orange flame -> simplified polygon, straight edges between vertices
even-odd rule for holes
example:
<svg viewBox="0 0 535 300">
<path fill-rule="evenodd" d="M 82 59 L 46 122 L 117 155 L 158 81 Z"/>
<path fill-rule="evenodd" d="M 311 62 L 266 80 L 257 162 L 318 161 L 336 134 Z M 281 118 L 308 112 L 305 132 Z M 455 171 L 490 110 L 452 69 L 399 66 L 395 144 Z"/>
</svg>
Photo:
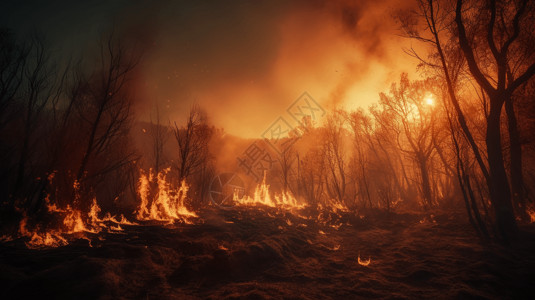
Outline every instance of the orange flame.
<svg viewBox="0 0 535 300">
<path fill-rule="evenodd" d="M 67 245 L 69 236 L 75 234 L 79 238 L 87 239 L 90 243 L 91 241 L 85 234 L 90 233 L 96 234 L 104 230 L 111 232 L 122 230 L 120 224 L 129 225 L 137 225 L 134 223 L 130 222 L 121 214 L 119 220 L 108 212 L 102 220 L 98 215 L 102 210 L 98 205 L 96 198 L 93 199 L 90 211 L 86 214 L 79 210 L 67 205 L 64 209 L 60 208 L 55 204 L 50 203 L 50 195 L 46 195 L 45 202 L 49 214 L 55 216 L 59 216 L 61 223 L 60 228 L 43 228 L 38 225 L 33 228 L 29 228 L 28 223 L 28 216 L 24 215 L 19 225 L 19 236 L 31 239 L 25 245 L 30 248 L 57 247 Z M 79 189 L 79 184 L 75 181 L 73 185 L 75 193 L 74 200 L 80 200 Z M 108 227 L 107 222 L 115 223 L 117 225 Z"/>
<path fill-rule="evenodd" d="M 234 196 L 233 200 L 237 205 L 250 206 L 264 205 L 270 207 L 274 207 L 290 209 L 300 209 L 305 207 L 307 205 L 300 204 L 294 196 L 288 191 L 284 191 L 280 194 L 276 194 L 272 197 L 269 190 L 270 185 L 266 184 L 266 176 L 264 175 L 262 182 L 256 186 L 254 193 L 252 197 L 245 195 L 243 197 L 239 197 L 237 192 Z"/>
<path fill-rule="evenodd" d="M 366 266 L 370 265 L 371 261 L 371 257 L 370 257 L 367 259 L 361 259 L 360 254 L 359 252 L 358 257 L 358 259 L 357 260 L 359 265 Z"/>
<path fill-rule="evenodd" d="M 197 218 L 196 214 L 185 206 L 185 202 L 189 188 L 184 179 L 178 189 L 174 189 L 167 179 L 167 174 L 171 168 L 167 168 L 158 173 L 156 177 L 150 169 L 147 176 L 142 169 L 139 181 L 138 192 L 141 202 L 136 214 L 138 220 L 148 220 L 165 221 L 169 223 L 173 223 L 177 220 L 188 224 L 192 224 L 191 218 Z M 157 184 L 157 193 L 151 200 L 151 185 Z"/>
<path fill-rule="evenodd" d="M 530 219 L 530 223 L 535 223 L 535 209 L 531 208 L 527 210 L 528 215 L 529 213 Z"/>
</svg>

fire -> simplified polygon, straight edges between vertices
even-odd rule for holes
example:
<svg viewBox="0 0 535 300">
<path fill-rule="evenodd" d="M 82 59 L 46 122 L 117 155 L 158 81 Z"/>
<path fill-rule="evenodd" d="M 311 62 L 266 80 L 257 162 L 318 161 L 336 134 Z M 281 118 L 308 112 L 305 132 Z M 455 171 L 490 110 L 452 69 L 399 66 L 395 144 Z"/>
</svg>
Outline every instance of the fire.
<svg viewBox="0 0 535 300">
<path fill-rule="evenodd" d="M 57 247 L 67 245 L 69 236 L 76 235 L 76 237 L 86 239 L 91 242 L 90 238 L 86 236 L 86 233 L 97 234 L 104 230 L 111 232 L 122 231 L 121 225 L 138 225 L 129 221 L 122 214 L 119 219 L 107 212 L 103 219 L 98 216 L 101 210 L 94 197 L 89 213 L 85 214 L 78 209 L 74 209 L 69 205 L 64 209 L 60 209 L 55 205 L 49 203 L 47 197 L 47 210 L 50 214 L 55 215 L 63 216 L 60 228 L 49 229 L 36 226 L 32 229 L 29 228 L 28 223 L 29 219 L 25 214 L 19 225 L 19 232 L 20 236 L 30 238 L 30 241 L 26 242 L 28 248 Z M 107 223 L 113 224 L 108 226 Z"/>
<path fill-rule="evenodd" d="M 95 197 L 93 197 L 89 210 L 85 212 L 75 207 L 81 202 L 80 183 L 75 181 L 73 185 L 74 197 L 71 203 L 63 207 L 59 206 L 51 200 L 51 196 L 47 195 L 45 199 L 46 213 L 51 216 L 52 225 L 34 224 L 28 216 L 24 215 L 19 225 L 19 237 L 28 238 L 26 245 L 30 248 L 57 247 L 66 245 L 74 238 L 88 240 L 91 244 L 91 236 L 102 232 L 115 233 L 123 231 L 123 225 L 140 225 L 130 221 L 122 214 L 118 216 L 112 215 L 108 212 L 103 213 Z M 147 172 L 141 170 L 137 190 L 140 201 L 139 205 L 134 214 L 139 221 L 158 221 L 170 224 L 178 222 L 193 224 L 193 220 L 199 216 L 186 205 L 189 187 L 185 180 L 174 186 L 169 178 L 170 167 L 156 174 L 151 169 Z M 283 216 L 288 226 L 307 227 L 300 220 L 314 220 L 320 224 L 337 229 L 342 225 L 340 221 L 340 213 L 350 211 L 343 203 L 333 200 L 318 205 L 320 212 L 316 217 L 309 216 L 304 209 L 308 206 L 302 203 L 287 190 L 280 193 L 270 193 L 270 186 L 266 181 L 265 175 L 261 183 L 257 185 L 252 196 L 245 195 L 241 197 L 236 192 L 233 199 L 235 204 L 241 206 L 265 206 L 277 209 L 266 213 L 273 218 Z M 295 222 L 287 217 L 288 212 L 297 218 Z M 319 230 L 319 234 L 325 235 L 327 231 Z"/>
<path fill-rule="evenodd" d="M 530 218 L 530 223 L 535 223 L 535 209 L 528 209 L 527 212 L 529 214 Z"/>
<path fill-rule="evenodd" d="M 358 257 L 358 259 L 357 260 L 359 265 L 366 266 L 370 265 L 371 261 L 371 257 L 370 257 L 367 259 L 361 259 L 360 254 L 359 252 Z"/>
<path fill-rule="evenodd" d="M 49 194 L 45 198 L 46 210 L 48 214 L 55 217 L 57 224 L 48 228 L 38 225 L 30 226 L 29 218 L 25 213 L 19 224 L 19 236 L 30 239 L 25 243 L 28 248 L 57 247 L 67 245 L 72 237 L 86 239 L 91 243 L 91 239 L 86 234 L 97 234 L 103 231 L 114 233 L 124 230 L 120 225 L 140 225 L 130 221 L 122 214 L 118 216 L 112 215 L 108 212 L 100 217 L 102 210 L 94 197 L 88 213 L 69 205 L 63 208 L 58 207 L 56 203 L 51 203 Z M 190 219 L 198 216 L 184 205 L 189 187 L 184 180 L 176 190 L 166 179 L 169 168 L 155 175 L 150 170 L 147 175 L 142 171 L 139 181 L 138 192 L 141 202 L 135 216 L 140 220 L 154 220 L 172 223 L 178 220 L 187 223 L 191 223 Z M 73 184 L 74 198 L 72 203 L 80 203 L 81 198 L 80 191 L 80 183 L 76 181 Z M 50 174 L 49 180 L 54 179 L 54 174 Z M 151 192 L 156 192 L 155 196 L 151 198 Z"/>
<path fill-rule="evenodd" d="M 256 186 L 254 193 L 252 197 L 245 195 L 243 197 L 239 197 L 237 191 L 234 195 L 233 201 L 238 205 L 247 206 L 253 206 L 264 205 L 269 207 L 273 207 L 289 209 L 301 209 L 305 207 L 305 204 L 300 204 L 296 198 L 288 191 L 284 191 L 280 194 L 276 194 L 272 197 L 269 190 L 270 185 L 266 183 L 266 177 L 265 173 L 262 182 Z"/>
<path fill-rule="evenodd" d="M 189 188 L 184 179 L 178 188 L 174 188 L 167 179 L 167 174 L 170 170 L 170 168 L 162 170 L 155 177 L 151 169 L 147 174 L 142 171 L 139 181 L 138 192 L 141 202 L 136 214 L 137 220 L 147 220 L 164 221 L 172 224 L 176 221 L 180 221 L 188 224 L 192 224 L 191 219 L 198 216 L 184 205 L 187 198 L 187 193 Z M 151 195 L 156 192 L 156 195 Z"/>
<path fill-rule="evenodd" d="M 27 227 L 28 217 L 24 216 L 19 225 L 19 234 L 23 237 L 27 237 L 31 240 L 25 243 L 28 248 L 54 247 L 64 246 L 68 244 L 67 240 L 63 237 L 61 232 L 56 230 L 51 230 L 43 233 L 39 232 L 39 227 L 37 227 L 33 230 L 29 230 Z"/>
<path fill-rule="evenodd" d="M 50 195 L 45 196 L 45 202 L 47 213 L 59 222 L 55 226 L 51 225 L 49 229 L 40 225 L 30 226 L 28 217 L 25 213 L 19 224 L 19 236 L 31 239 L 25 243 L 28 248 L 57 247 L 67 245 L 71 237 L 86 239 L 91 243 L 91 239 L 86 234 L 97 234 L 103 231 L 114 232 L 123 230 L 119 225 L 137 225 L 128 221 L 124 215 L 120 214 L 120 219 L 107 212 L 103 219 L 98 216 L 101 211 L 96 199 L 97 198 L 93 198 L 89 212 L 85 213 L 80 210 L 68 205 L 64 208 L 58 207 L 55 203 L 51 203 Z M 73 184 L 74 196 L 73 204 L 80 201 L 80 185 L 76 180 Z M 52 180 L 54 176 L 50 175 L 48 180 Z"/>
</svg>

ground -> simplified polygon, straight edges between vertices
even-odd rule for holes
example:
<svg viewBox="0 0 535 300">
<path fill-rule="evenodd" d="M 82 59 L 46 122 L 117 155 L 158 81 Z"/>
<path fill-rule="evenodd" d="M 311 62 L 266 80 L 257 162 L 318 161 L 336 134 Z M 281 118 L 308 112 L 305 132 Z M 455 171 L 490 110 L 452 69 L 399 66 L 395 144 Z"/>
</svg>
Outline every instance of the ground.
<svg viewBox="0 0 535 300">
<path fill-rule="evenodd" d="M 530 225 L 523 226 L 520 240 L 508 246 L 480 241 L 462 211 L 438 211 L 431 213 L 404 213 L 390 214 L 379 212 L 357 215 L 350 213 L 325 213 L 319 217 L 313 212 L 292 213 L 271 208 L 209 209 L 201 212 L 195 224 L 163 225 L 149 222 L 132 226 L 125 225 L 122 234 L 89 235 L 91 241 L 74 237 L 68 246 L 45 249 L 27 249 L 22 239 L 0 243 L 0 299 L 266 299 L 340 299 L 379 298 L 416 299 L 532 298 L 535 289 L 535 228 Z"/>
</svg>

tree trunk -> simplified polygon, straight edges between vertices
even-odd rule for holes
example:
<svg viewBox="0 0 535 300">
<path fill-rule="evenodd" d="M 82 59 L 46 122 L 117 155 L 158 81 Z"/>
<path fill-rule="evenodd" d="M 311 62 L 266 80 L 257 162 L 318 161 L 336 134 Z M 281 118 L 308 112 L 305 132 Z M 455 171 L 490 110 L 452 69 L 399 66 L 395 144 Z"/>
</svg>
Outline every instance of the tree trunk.
<svg viewBox="0 0 535 300">
<path fill-rule="evenodd" d="M 517 226 L 513 210 L 511 199 L 510 189 L 504 164 L 501 141 L 500 126 L 500 116 L 503 103 L 500 99 L 491 99 L 491 106 L 488 119 L 486 137 L 487 151 L 490 175 L 489 181 L 489 185 L 490 198 L 493 204 L 498 230 L 503 239 L 507 240 L 515 235 L 517 231 Z"/>
<path fill-rule="evenodd" d="M 524 183 L 522 171 L 522 152 L 517 120 L 512 99 L 508 99 L 505 102 L 505 106 L 508 124 L 509 141 L 510 151 L 510 166 L 511 184 L 513 200 L 515 205 L 518 206 L 520 215 L 523 220 L 529 219 L 526 210 L 524 191 Z"/>
<path fill-rule="evenodd" d="M 430 182 L 429 174 L 427 166 L 427 161 L 423 154 L 418 154 L 417 157 L 418 167 L 419 165 L 420 170 L 422 189 L 422 194 L 425 206 L 423 208 L 427 209 L 431 207 L 433 203 Z"/>
</svg>

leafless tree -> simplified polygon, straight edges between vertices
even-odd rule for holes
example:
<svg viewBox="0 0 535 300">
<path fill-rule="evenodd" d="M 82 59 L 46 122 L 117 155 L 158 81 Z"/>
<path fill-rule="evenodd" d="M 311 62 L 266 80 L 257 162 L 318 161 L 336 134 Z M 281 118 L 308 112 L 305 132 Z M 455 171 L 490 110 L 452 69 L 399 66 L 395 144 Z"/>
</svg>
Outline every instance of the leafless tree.
<svg viewBox="0 0 535 300">
<path fill-rule="evenodd" d="M 325 128 L 323 146 L 323 151 L 327 168 L 328 168 L 326 186 L 330 196 L 344 204 L 346 196 L 347 155 L 345 145 L 347 131 L 344 127 L 344 119 L 340 113 L 336 111 L 333 115 L 329 116 Z"/>
<path fill-rule="evenodd" d="M 212 128 L 207 124 L 205 112 L 201 110 L 198 106 L 193 106 L 189 113 L 185 126 L 179 127 L 175 121 L 174 133 L 178 146 L 178 165 L 177 167 L 179 180 L 183 180 L 201 170 L 203 165 L 207 160 L 209 156 L 208 146 L 212 133 Z"/>
<path fill-rule="evenodd" d="M 366 135 L 366 127 L 369 127 L 370 122 L 369 118 L 362 109 L 360 109 L 346 116 L 347 120 L 350 125 L 353 135 L 353 139 L 355 147 L 356 157 L 356 166 L 357 170 L 354 170 L 358 173 L 357 180 L 360 182 L 359 187 L 360 194 L 364 194 L 368 203 L 370 208 L 373 207 L 371 197 L 369 179 L 367 173 L 368 165 L 368 161 L 365 147 L 366 143 L 366 139 L 364 135 Z"/>
<path fill-rule="evenodd" d="M 298 165 L 298 181 L 300 194 L 304 197 L 309 205 L 314 208 L 323 201 L 325 176 L 325 161 L 322 152 L 319 148 L 313 147 L 301 158 L 299 156 L 297 161 Z"/>
<path fill-rule="evenodd" d="M 154 161 L 153 169 L 157 174 L 160 170 L 162 165 L 165 164 L 166 159 L 164 154 L 164 147 L 167 141 L 168 137 L 168 127 L 162 125 L 160 121 L 160 113 L 158 105 L 155 105 L 155 117 L 156 121 L 154 122 L 151 114 L 150 125 L 150 134 L 153 140 L 153 149 L 152 154 Z"/>
<path fill-rule="evenodd" d="M 291 181 L 292 176 L 295 162 L 297 157 L 297 153 L 293 147 L 291 146 L 285 148 L 280 152 L 276 158 L 281 170 L 281 181 L 282 187 L 284 191 L 288 191 L 295 192 L 292 188 Z"/>
<path fill-rule="evenodd" d="M 435 197 L 432 190 L 430 167 L 430 162 L 435 149 L 434 144 L 436 134 L 435 121 L 435 111 L 433 103 L 425 103 L 426 97 L 432 97 L 426 94 L 432 93 L 432 86 L 423 82 L 415 82 L 411 83 L 408 79 L 407 74 L 402 74 L 399 86 L 393 85 L 389 95 L 382 93 L 380 103 L 383 109 L 390 117 L 390 122 L 386 123 L 396 132 L 401 133 L 396 135 L 397 144 L 400 151 L 411 157 L 418 167 L 424 207 L 428 208 L 435 205 Z M 403 140 L 399 139 L 403 136 Z"/>
<path fill-rule="evenodd" d="M 100 47 L 100 63 L 99 70 L 88 78 L 83 78 L 74 88 L 73 96 L 78 97 L 76 102 L 79 118 L 87 124 L 87 131 L 82 134 L 87 134 L 85 148 L 75 178 L 78 182 L 82 180 L 87 170 L 89 162 L 94 158 L 108 150 L 112 147 L 117 146 L 116 142 L 127 134 L 130 127 L 132 100 L 125 88 L 130 78 L 131 72 L 137 64 L 139 57 L 128 53 L 122 44 L 121 44 L 110 35 L 107 39 L 102 41 Z M 102 166 L 98 173 L 104 173 L 128 163 L 133 159 L 133 155 L 129 154 L 119 159 Z"/>
<path fill-rule="evenodd" d="M 425 22 L 427 35 L 423 35 L 410 26 L 405 26 L 407 34 L 411 37 L 432 45 L 437 59 L 432 62 L 426 61 L 430 65 L 441 70 L 441 74 L 445 80 L 450 100 L 463 133 L 469 144 L 487 184 L 500 236 L 505 239 L 515 235 L 517 227 L 512 203 L 511 190 L 504 162 L 504 155 L 502 145 L 501 116 L 504 106 L 510 117 L 509 122 L 511 146 L 518 151 L 516 132 L 512 102 L 515 91 L 535 75 L 535 63 L 532 56 L 519 55 L 519 51 L 527 49 L 525 43 L 533 39 L 532 32 L 534 5 L 529 1 L 507 1 L 498 5 L 495 1 L 469 1 L 469 3 L 459 0 L 453 6 L 446 2 L 428 0 L 420 2 L 420 15 Z M 488 111 L 485 111 L 485 140 L 486 154 L 484 158 L 467 123 L 466 113 L 462 108 L 457 92 L 458 71 L 465 66 L 470 81 L 474 81 L 488 99 Z M 521 171 L 511 168 L 515 183 L 521 183 Z M 458 60 L 452 60 L 451 53 L 458 53 Z M 511 162 L 517 169 L 521 167 L 518 162 Z M 520 187 L 512 187 L 516 190 Z"/>
</svg>

